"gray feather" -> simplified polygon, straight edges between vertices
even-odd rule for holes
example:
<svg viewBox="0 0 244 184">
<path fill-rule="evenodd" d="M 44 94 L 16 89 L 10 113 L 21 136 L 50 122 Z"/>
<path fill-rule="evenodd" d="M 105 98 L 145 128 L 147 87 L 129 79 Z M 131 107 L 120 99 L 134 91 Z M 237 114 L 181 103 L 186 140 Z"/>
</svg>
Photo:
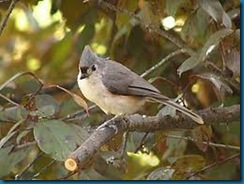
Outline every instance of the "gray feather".
<svg viewBox="0 0 244 184">
<path fill-rule="evenodd" d="M 142 96 L 142 97 L 160 93 L 158 89 L 157 89 L 147 81 L 132 71 L 121 64 L 110 60 L 105 60 L 104 58 L 105 65 L 104 70 L 102 75 L 102 79 L 103 83 L 110 92 L 114 94 L 123 95 Z"/>
</svg>

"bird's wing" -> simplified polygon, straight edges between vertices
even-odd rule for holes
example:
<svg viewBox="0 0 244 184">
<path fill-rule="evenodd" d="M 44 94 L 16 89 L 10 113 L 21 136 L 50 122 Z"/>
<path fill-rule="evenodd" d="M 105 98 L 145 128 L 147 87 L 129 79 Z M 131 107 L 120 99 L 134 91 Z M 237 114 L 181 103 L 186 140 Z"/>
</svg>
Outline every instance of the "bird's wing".
<svg viewBox="0 0 244 184">
<path fill-rule="evenodd" d="M 147 81 L 132 71 L 121 64 L 110 60 L 105 60 L 106 64 L 103 71 L 102 75 L 102 79 L 103 83 L 110 92 L 114 94 L 123 95 L 144 96 L 142 97 L 149 96 L 150 96 L 150 93 L 160 93 L 156 88 Z"/>
</svg>

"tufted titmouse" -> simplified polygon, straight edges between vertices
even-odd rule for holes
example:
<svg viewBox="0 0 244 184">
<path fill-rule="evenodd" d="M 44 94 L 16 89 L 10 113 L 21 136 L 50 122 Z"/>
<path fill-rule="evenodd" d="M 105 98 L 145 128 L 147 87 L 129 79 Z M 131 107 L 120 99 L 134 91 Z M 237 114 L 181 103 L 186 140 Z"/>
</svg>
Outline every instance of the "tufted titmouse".
<svg viewBox="0 0 244 184">
<path fill-rule="evenodd" d="M 93 102 L 101 108 L 106 114 L 110 113 L 115 115 L 119 115 L 132 114 L 136 112 L 144 105 L 146 101 L 156 101 L 175 108 L 179 111 L 183 113 L 188 116 L 195 121 L 200 124 L 204 123 L 202 118 L 198 115 L 182 106 L 176 103 L 169 98 L 161 94 L 158 89 L 157 89 L 147 81 L 126 67 L 121 64 L 111 60 L 107 58 L 98 57 L 91 49 L 87 44 L 84 49 L 80 59 L 79 68 L 79 73 L 77 79 L 79 87 L 84 96 L 89 100 Z"/>
</svg>

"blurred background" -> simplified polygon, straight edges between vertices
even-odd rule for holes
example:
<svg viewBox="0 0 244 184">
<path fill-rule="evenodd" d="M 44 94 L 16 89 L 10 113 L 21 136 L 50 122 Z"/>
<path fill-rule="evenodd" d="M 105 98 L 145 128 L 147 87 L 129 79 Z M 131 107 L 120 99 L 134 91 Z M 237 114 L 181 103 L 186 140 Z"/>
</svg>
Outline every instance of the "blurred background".
<svg viewBox="0 0 244 184">
<path fill-rule="evenodd" d="M 122 135 L 117 136 L 103 147 L 94 164 L 84 171 L 69 176 L 63 165 L 63 161 L 66 157 L 77 145 L 72 146 L 64 154 L 65 146 L 55 143 L 64 140 L 60 137 L 54 140 L 53 135 L 62 135 L 69 136 L 75 128 L 83 140 L 75 143 L 80 144 L 88 138 L 94 126 L 100 124 L 109 118 L 99 109 L 95 107 L 91 109 L 89 117 L 70 95 L 50 85 L 60 85 L 72 93 L 82 96 L 78 89 L 76 82 L 79 59 L 85 45 L 89 44 L 98 55 L 110 58 L 125 65 L 137 73 L 142 75 L 154 85 L 165 95 L 172 98 L 176 98 L 182 95 L 178 102 L 191 109 L 198 110 L 213 107 L 229 106 L 240 103 L 240 0 L 138 0 L 112 0 L 108 1 L 84 0 L 21 0 L 17 1 L 0 0 L 0 19 L 2 23 L 7 19 L 6 27 L 1 23 L 0 47 L 0 178 L 5 179 L 59 179 L 67 177 L 69 179 L 206 179 L 222 180 L 240 179 L 240 165 L 239 158 L 235 158 L 230 161 L 205 170 L 200 174 L 190 175 L 206 166 L 217 162 L 239 152 L 240 140 L 240 122 L 210 126 L 204 126 L 191 130 L 173 131 L 150 133 L 139 149 L 139 146 L 144 134 L 135 132 L 129 135 L 126 158 L 108 164 L 107 159 L 113 156 L 117 156 L 122 143 Z M 141 113 L 148 115 L 156 115 L 162 107 L 157 104 L 145 106 Z M 19 72 L 33 72 L 34 78 L 30 74 L 17 76 Z M 14 4 L 10 17 L 6 18 L 12 4 Z M 46 126 L 39 124 L 40 120 L 45 120 Z M 214 142 L 218 145 L 212 146 L 206 143 Z M 47 121 L 54 121 L 51 126 Z M 189 136 L 196 141 L 190 141 Z M 87 101 L 89 107 L 93 105 Z M 42 89 L 39 82 L 43 84 Z"/>
</svg>

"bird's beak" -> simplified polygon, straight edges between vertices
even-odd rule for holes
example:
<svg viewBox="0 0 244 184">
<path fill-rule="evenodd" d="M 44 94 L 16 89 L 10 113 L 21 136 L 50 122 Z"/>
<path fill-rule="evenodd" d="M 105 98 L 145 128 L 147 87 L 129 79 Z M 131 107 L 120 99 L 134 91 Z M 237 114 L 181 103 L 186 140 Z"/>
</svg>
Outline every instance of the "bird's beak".
<svg viewBox="0 0 244 184">
<path fill-rule="evenodd" d="M 87 78 L 88 76 L 88 72 L 87 74 L 88 70 L 88 67 L 80 67 L 79 76 L 80 81 L 81 80 Z"/>
<path fill-rule="evenodd" d="M 87 78 L 89 76 L 85 73 L 81 73 L 80 71 L 80 74 L 79 79 L 81 80 Z"/>
</svg>

